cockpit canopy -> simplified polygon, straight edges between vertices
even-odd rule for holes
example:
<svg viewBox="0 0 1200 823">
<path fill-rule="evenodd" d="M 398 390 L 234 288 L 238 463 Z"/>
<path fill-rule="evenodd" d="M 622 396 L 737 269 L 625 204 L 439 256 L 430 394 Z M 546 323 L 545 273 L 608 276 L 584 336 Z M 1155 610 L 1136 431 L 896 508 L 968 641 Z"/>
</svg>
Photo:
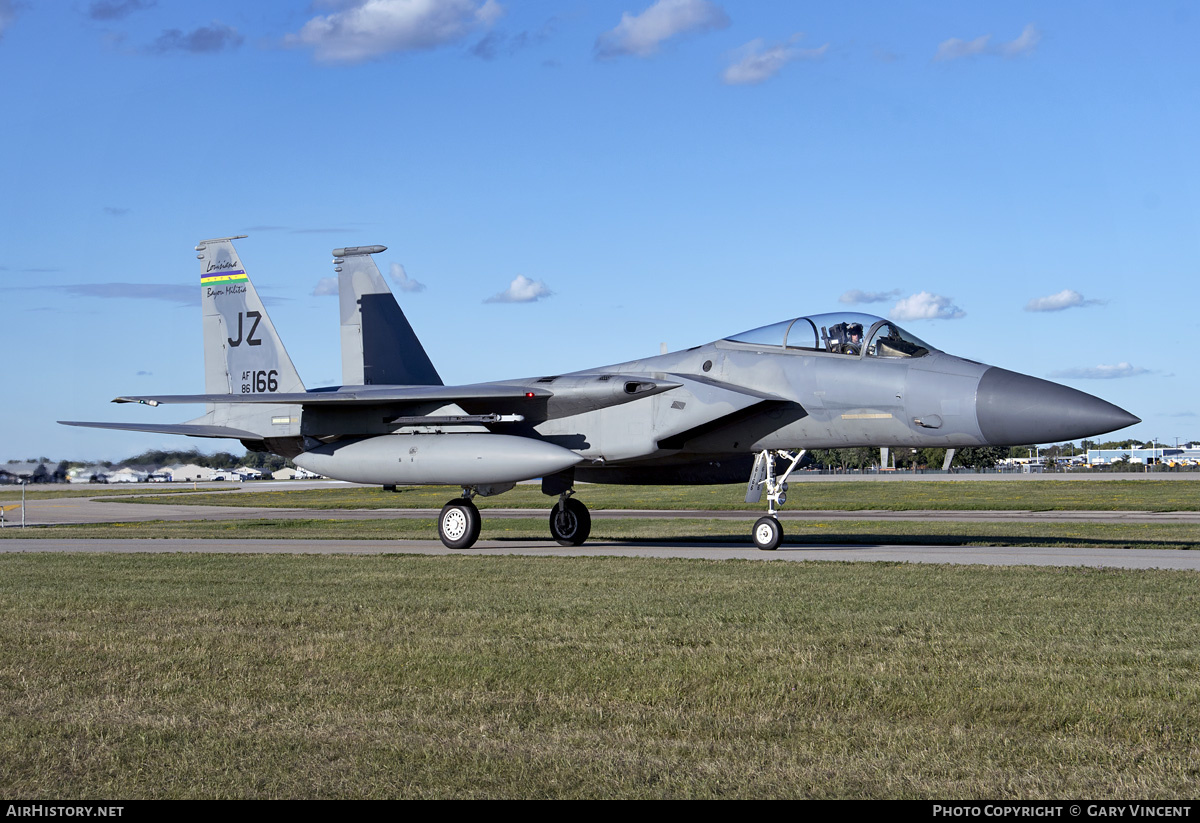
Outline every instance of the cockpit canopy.
<svg viewBox="0 0 1200 823">
<path fill-rule="evenodd" d="M 935 349 L 889 320 L 856 312 L 840 312 L 795 318 L 755 329 L 726 338 L 731 341 L 803 351 L 817 351 L 854 356 L 888 357 L 921 357 Z"/>
</svg>

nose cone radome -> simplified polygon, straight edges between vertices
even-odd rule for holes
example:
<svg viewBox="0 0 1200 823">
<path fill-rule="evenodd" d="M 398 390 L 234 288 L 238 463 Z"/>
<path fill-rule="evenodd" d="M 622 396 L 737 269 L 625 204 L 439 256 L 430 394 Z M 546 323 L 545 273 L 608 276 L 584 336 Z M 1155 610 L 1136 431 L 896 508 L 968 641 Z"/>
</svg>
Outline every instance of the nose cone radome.
<svg viewBox="0 0 1200 823">
<path fill-rule="evenodd" d="M 1014 445 L 1068 441 L 1110 432 L 1140 422 L 1140 418 L 1102 399 L 1053 382 L 994 367 L 983 373 L 977 392 L 976 408 L 979 427 L 986 441 L 993 445 Z"/>
</svg>

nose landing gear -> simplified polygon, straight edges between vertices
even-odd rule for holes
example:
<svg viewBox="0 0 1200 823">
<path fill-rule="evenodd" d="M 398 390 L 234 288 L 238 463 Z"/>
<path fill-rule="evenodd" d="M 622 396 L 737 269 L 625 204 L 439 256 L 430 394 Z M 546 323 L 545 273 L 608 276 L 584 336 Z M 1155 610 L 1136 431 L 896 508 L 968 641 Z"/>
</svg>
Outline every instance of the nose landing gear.
<svg viewBox="0 0 1200 823">
<path fill-rule="evenodd" d="M 787 479 L 806 453 L 806 449 L 793 453 L 783 450 L 765 450 L 757 454 L 748 487 L 745 502 L 756 503 L 760 501 L 763 489 L 767 490 L 768 506 L 768 514 L 757 521 L 752 532 L 753 541 L 760 550 L 775 550 L 783 540 L 783 529 L 777 518 L 777 507 L 784 505 L 788 488 Z M 774 466 L 776 456 L 792 461 L 783 475 L 776 475 Z"/>
</svg>

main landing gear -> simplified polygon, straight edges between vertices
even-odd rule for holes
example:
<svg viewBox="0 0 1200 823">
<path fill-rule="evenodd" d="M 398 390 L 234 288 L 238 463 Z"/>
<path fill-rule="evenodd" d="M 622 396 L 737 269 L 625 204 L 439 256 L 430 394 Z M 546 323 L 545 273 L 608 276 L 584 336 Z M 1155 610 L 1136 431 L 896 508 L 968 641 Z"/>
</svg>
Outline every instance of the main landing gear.
<svg viewBox="0 0 1200 823">
<path fill-rule="evenodd" d="M 768 515 L 761 518 L 755 523 L 752 534 L 755 545 L 761 550 L 775 550 L 783 540 L 783 529 L 777 517 L 777 508 L 785 504 L 788 485 L 786 480 L 798 465 L 807 451 L 803 449 L 796 453 L 780 450 L 765 450 L 757 454 L 748 487 L 745 502 L 756 503 L 760 501 L 763 489 L 767 490 L 768 506 Z M 792 461 L 783 475 L 775 475 L 775 456 Z"/>
<path fill-rule="evenodd" d="M 462 497 L 450 501 L 442 508 L 438 521 L 439 536 L 444 545 L 452 549 L 465 549 L 473 545 L 478 538 L 481 528 L 481 517 L 477 508 L 471 499 L 474 495 L 474 490 L 464 489 Z"/>
<path fill-rule="evenodd" d="M 442 509 L 438 519 L 439 536 L 444 545 L 451 549 L 468 549 L 477 541 L 481 528 L 481 516 L 472 499 L 477 493 L 474 488 L 464 488 L 462 497 L 450 500 Z M 589 511 L 583 503 L 571 496 L 574 491 L 568 490 L 559 494 L 559 500 L 550 513 L 549 524 L 552 537 L 560 544 L 566 546 L 578 546 L 583 544 L 590 534 L 591 520 Z"/>
<path fill-rule="evenodd" d="M 552 536 L 561 546 L 581 546 L 590 534 L 591 520 L 587 507 L 580 501 L 571 497 L 572 491 L 561 493 L 559 501 L 550 514 L 549 523 Z"/>
</svg>

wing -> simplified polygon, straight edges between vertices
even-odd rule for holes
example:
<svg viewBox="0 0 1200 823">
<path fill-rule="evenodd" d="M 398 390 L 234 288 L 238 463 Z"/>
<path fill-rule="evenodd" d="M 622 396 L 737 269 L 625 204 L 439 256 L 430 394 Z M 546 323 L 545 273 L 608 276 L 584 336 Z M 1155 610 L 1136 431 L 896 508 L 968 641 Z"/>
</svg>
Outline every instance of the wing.
<svg viewBox="0 0 1200 823">
<path fill-rule="evenodd" d="M 67 421 L 56 421 L 62 425 L 128 431 L 135 431 L 212 438 L 220 438 L 246 440 L 259 440 L 263 436 L 249 431 L 224 426 L 185 424 L 143 424 Z"/>
<path fill-rule="evenodd" d="M 682 386 L 680 382 L 652 379 L 644 375 L 573 374 L 508 383 L 494 383 L 447 386 L 427 385 L 344 388 L 293 393 L 166 395 L 117 397 L 113 402 L 151 405 L 217 403 L 237 405 L 292 405 L 328 411 L 366 407 L 379 407 L 399 414 L 407 407 L 435 404 L 454 404 L 473 414 L 518 414 L 532 422 L 554 419 L 635 401 Z"/>
</svg>

